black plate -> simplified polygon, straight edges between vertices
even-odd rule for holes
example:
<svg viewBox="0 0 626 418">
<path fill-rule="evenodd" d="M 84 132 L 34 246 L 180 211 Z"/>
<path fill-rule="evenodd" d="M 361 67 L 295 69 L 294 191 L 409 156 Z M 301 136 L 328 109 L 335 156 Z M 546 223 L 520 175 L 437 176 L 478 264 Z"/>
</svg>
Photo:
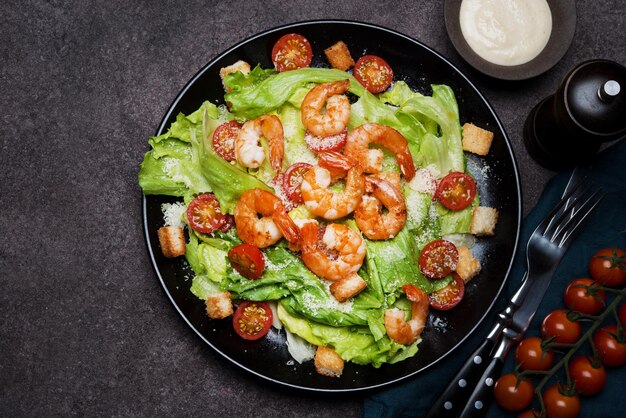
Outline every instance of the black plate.
<svg viewBox="0 0 626 418">
<path fill-rule="evenodd" d="M 570 0 L 547 0 L 552 16 L 552 31 L 546 46 L 539 55 L 529 62 L 520 65 L 510 66 L 505 66 L 494 64 L 485 60 L 475 53 L 464 38 L 460 27 L 459 14 L 461 4 L 463 0 L 446 0 L 444 10 L 446 28 L 451 41 L 459 54 L 473 67 L 483 73 L 492 77 L 504 80 L 519 80 L 528 79 L 540 75 L 554 66 L 566 53 L 574 37 L 576 22 L 576 8 L 574 2 Z"/>
<path fill-rule="evenodd" d="M 521 205 L 519 179 L 516 163 L 507 137 L 496 115 L 485 99 L 463 74 L 439 54 L 415 40 L 393 31 L 364 23 L 341 21 L 315 21 L 294 24 L 267 31 L 246 40 L 223 53 L 203 67 L 180 92 L 168 110 L 158 130 L 157 135 L 167 130 L 179 112 L 189 113 L 197 109 L 206 98 L 216 103 L 222 103 L 223 93 L 218 69 L 241 59 L 253 64 L 260 63 L 264 68 L 271 67 L 270 52 L 275 41 L 285 33 L 298 32 L 310 40 L 314 53 L 313 66 L 327 66 L 322 50 L 339 40 L 345 40 L 356 58 L 365 52 L 383 56 L 392 67 L 397 79 L 405 80 L 412 88 L 431 95 L 430 84 L 446 84 L 452 87 L 458 99 L 461 121 L 471 121 L 495 132 L 495 137 L 489 156 L 482 158 L 468 155 L 468 168 L 476 176 L 483 205 L 497 207 L 500 213 L 496 236 L 479 240 L 473 251 L 478 254 L 483 263 L 482 273 L 468 285 L 465 300 L 450 312 L 432 312 L 418 355 L 395 365 L 384 365 L 378 369 L 348 363 L 340 379 L 328 378 L 317 374 L 311 361 L 300 365 L 292 360 L 285 345 L 284 331 L 271 330 L 267 337 L 257 342 L 244 341 L 235 334 L 230 320 L 211 320 L 205 315 L 204 304 L 189 292 L 192 273 L 183 259 L 172 261 L 162 257 L 156 231 L 164 223 L 160 205 L 176 199 L 160 196 L 145 196 L 143 201 L 144 223 L 149 252 L 157 274 L 172 303 L 190 327 L 210 346 L 229 360 L 244 369 L 267 380 L 291 387 L 315 391 L 354 391 L 383 386 L 418 373 L 440 360 L 463 342 L 477 326 L 497 298 L 506 280 L 517 244 L 521 217 Z"/>
</svg>

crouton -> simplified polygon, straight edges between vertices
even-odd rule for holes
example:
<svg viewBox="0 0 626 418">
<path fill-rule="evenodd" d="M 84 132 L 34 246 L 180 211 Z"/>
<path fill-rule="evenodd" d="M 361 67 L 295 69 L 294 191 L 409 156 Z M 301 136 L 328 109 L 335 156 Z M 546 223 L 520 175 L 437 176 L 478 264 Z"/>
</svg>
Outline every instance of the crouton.
<svg viewBox="0 0 626 418">
<path fill-rule="evenodd" d="M 476 206 L 473 211 L 470 228 L 470 233 L 471 233 L 477 236 L 494 236 L 499 213 L 497 209 L 489 207 Z"/>
<path fill-rule="evenodd" d="M 318 346 L 315 355 L 314 363 L 317 372 L 322 375 L 332 377 L 341 377 L 344 367 L 344 361 L 334 350 L 328 347 Z"/>
<path fill-rule="evenodd" d="M 221 68 L 219 73 L 225 90 L 228 94 L 231 90 L 224 84 L 224 80 L 227 74 L 233 73 L 239 71 L 246 75 L 250 73 L 251 69 L 250 65 L 246 62 L 241 60 L 229 66 Z"/>
<path fill-rule="evenodd" d="M 355 274 L 355 275 L 341 279 L 332 283 L 330 287 L 330 291 L 333 295 L 339 302 L 343 302 L 356 295 L 367 287 L 367 283 L 359 276 Z"/>
<path fill-rule="evenodd" d="M 184 255 L 186 252 L 186 245 L 183 228 L 179 226 L 164 226 L 159 228 L 157 232 L 159 241 L 163 255 L 168 258 L 173 258 Z"/>
<path fill-rule="evenodd" d="M 332 68 L 335 68 L 340 70 L 345 71 L 354 66 L 355 62 L 352 57 L 347 46 L 343 41 L 339 41 L 330 47 L 325 49 L 324 52 Z"/>
<path fill-rule="evenodd" d="M 462 145 L 464 151 L 471 152 L 485 157 L 488 153 L 494 136 L 493 132 L 486 130 L 469 123 L 465 123 L 463 126 Z"/>
<path fill-rule="evenodd" d="M 475 258 L 473 257 L 471 252 L 468 247 L 464 246 L 460 246 L 458 249 L 458 260 L 456 270 L 457 274 L 467 283 L 479 273 L 481 268 L 480 262 Z"/>
<path fill-rule="evenodd" d="M 225 291 L 223 292 L 215 292 L 210 294 L 207 298 L 205 302 L 207 315 L 213 319 L 222 319 L 227 317 L 233 314 L 233 309 L 231 297 L 229 292 Z"/>
</svg>

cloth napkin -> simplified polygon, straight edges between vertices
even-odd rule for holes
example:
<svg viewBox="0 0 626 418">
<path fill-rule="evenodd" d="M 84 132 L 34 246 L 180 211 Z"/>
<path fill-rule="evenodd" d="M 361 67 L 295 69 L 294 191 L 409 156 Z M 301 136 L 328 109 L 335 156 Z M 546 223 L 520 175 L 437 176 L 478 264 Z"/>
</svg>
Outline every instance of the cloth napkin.
<svg viewBox="0 0 626 418">
<path fill-rule="evenodd" d="M 440 362 L 414 378 L 385 390 L 371 393 L 364 400 L 363 418 L 395 417 L 424 417 L 431 404 L 466 360 L 467 356 L 482 342 L 495 322 L 496 314 L 505 307 L 508 300 L 520 285 L 525 268 L 526 243 L 536 226 L 558 202 L 572 172 L 570 170 L 559 173 L 548 182 L 536 206 L 528 215 L 523 223 L 520 243 L 508 281 L 498 302 L 475 333 L 459 347 Z M 597 154 L 592 162 L 579 168 L 589 181 L 606 192 L 606 196 L 589 218 L 586 224 L 561 261 L 526 336 L 540 336 L 541 321 L 552 310 L 564 307 L 563 292 L 568 283 L 576 278 L 589 277 L 588 261 L 597 250 L 607 247 L 619 247 L 626 251 L 626 138 Z M 595 397 L 581 398 L 582 408 L 579 417 L 626 417 L 626 400 L 622 387 L 626 382 L 626 364 L 620 368 L 607 369 L 607 380 L 605 388 Z M 486 417 L 510 417 L 515 415 L 500 408 L 494 401 L 485 413 Z M 514 368 L 514 347 L 508 356 L 503 373 L 511 372 Z M 560 381 L 565 381 L 565 374 L 559 374 Z M 608 322 L 616 320 L 610 315 Z"/>
</svg>

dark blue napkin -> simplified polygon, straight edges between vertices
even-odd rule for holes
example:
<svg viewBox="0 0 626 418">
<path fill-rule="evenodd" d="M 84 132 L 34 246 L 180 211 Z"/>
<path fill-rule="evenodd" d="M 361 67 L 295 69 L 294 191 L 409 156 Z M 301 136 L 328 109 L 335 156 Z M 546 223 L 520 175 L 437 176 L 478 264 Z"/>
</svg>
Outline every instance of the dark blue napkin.
<svg viewBox="0 0 626 418">
<path fill-rule="evenodd" d="M 523 222 L 520 244 L 508 282 L 499 301 L 476 332 L 460 347 L 440 362 L 415 378 L 386 390 L 370 394 L 364 401 L 363 418 L 391 417 L 423 417 L 434 400 L 465 361 L 467 356 L 479 345 L 495 322 L 496 313 L 504 308 L 508 299 L 520 285 L 525 268 L 525 245 L 536 226 L 558 201 L 572 172 L 568 171 L 554 176 L 546 186 L 538 203 Z M 563 306 L 563 291 L 568 283 L 576 278 L 589 276 L 587 262 L 597 249 L 616 246 L 626 250 L 626 140 L 622 140 L 595 157 L 590 164 L 581 168 L 582 173 L 592 182 L 606 192 L 606 196 L 587 222 L 582 231 L 563 258 L 556 272 L 526 336 L 540 336 L 540 323 L 548 312 Z M 607 383 L 603 391 L 594 397 L 582 398 L 581 417 L 626 417 L 626 398 L 623 394 L 623 386 L 626 382 L 626 364 L 620 368 L 607 370 Z M 485 417 L 516 416 L 503 410 L 494 402 L 486 412 Z M 511 351 L 503 372 L 508 372 L 514 369 L 513 355 Z M 559 379 L 565 380 L 564 373 Z"/>
</svg>

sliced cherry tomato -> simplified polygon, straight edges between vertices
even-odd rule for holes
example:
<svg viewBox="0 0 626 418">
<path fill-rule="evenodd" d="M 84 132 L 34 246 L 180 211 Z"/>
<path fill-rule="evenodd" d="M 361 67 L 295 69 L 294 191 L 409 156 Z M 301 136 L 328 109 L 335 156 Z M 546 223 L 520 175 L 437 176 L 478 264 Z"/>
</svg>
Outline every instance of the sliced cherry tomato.
<svg viewBox="0 0 626 418">
<path fill-rule="evenodd" d="M 220 204 L 216 197 L 211 192 L 199 195 L 190 202 L 187 208 L 186 214 L 189 225 L 195 230 L 202 233 L 211 233 L 220 228 L 225 223 L 226 219 L 220 209 Z"/>
<path fill-rule="evenodd" d="M 556 418 L 574 418 L 579 415 L 581 406 L 579 396 L 574 394 L 570 396 L 563 393 L 558 384 L 555 384 L 546 390 L 543 396 L 543 400 L 545 407 L 547 417 Z"/>
<path fill-rule="evenodd" d="M 305 142 L 309 148 L 313 151 L 317 153 L 329 151 L 338 151 L 342 149 L 345 145 L 347 141 L 347 129 L 338 134 L 326 137 L 319 137 L 314 135 L 307 131 L 304 138 Z"/>
<path fill-rule="evenodd" d="M 261 277 L 263 273 L 265 265 L 264 256 L 257 246 L 246 244 L 241 244 L 231 248 L 228 252 L 228 258 L 233 268 L 243 276 L 249 279 L 255 280 Z"/>
<path fill-rule="evenodd" d="M 608 287 L 618 287 L 626 284 L 626 255 L 624 251 L 618 248 L 605 248 L 596 252 L 592 257 L 589 263 L 589 270 L 592 277 L 597 281 Z"/>
<path fill-rule="evenodd" d="M 304 175 L 313 167 L 311 164 L 300 162 L 292 165 L 288 168 L 283 176 L 283 188 L 288 198 L 292 201 L 297 204 L 303 203 L 303 199 L 301 193 L 301 187 Z"/>
<path fill-rule="evenodd" d="M 237 308 L 233 317 L 233 325 L 237 334 L 244 339 L 249 340 L 256 340 L 261 338 L 267 334 L 271 326 L 273 318 L 272 310 L 266 302 L 259 302 L 243 301 Z"/>
<path fill-rule="evenodd" d="M 566 288 L 564 294 L 565 305 L 571 310 L 577 311 L 585 314 L 594 315 L 602 311 L 606 302 L 606 292 L 597 289 L 597 284 L 594 280 L 586 278 L 580 278 L 572 281 Z"/>
<path fill-rule="evenodd" d="M 353 70 L 353 74 L 357 81 L 367 89 L 370 93 L 379 93 L 385 91 L 391 84 L 393 80 L 393 71 L 387 62 L 383 59 L 374 55 L 365 55 L 358 59 Z"/>
<path fill-rule="evenodd" d="M 554 352 L 544 348 L 542 339 L 538 337 L 529 337 L 522 340 L 517 347 L 515 353 L 515 359 L 521 370 L 547 370 L 552 366 L 554 359 Z"/>
<path fill-rule="evenodd" d="M 430 306 L 434 309 L 439 310 L 449 310 L 456 306 L 463 298 L 465 290 L 465 281 L 455 272 L 451 272 L 454 280 L 444 288 L 431 293 L 429 297 Z"/>
<path fill-rule="evenodd" d="M 551 312 L 545 317 L 541 328 L 544 339 L 554 338 L 553 342 L 557 343 L 570 344 L 575 343 L 580 338 L 581 332 L 581 324 L 577 321 L 572 321 L 568 318 L 566 310 L 560 309 Z"/>
<path fill-rule="evenodd" d="M 508 373 L 499 378 L 494 387 L 494 395 L 497 403 L 504 409 L 508 411 L 519 411 L 529 406 L 533 398 L 533 386 L 530 381 L 518 378 L 514 373 Z"/>
<path fill-rule="evenodd" d="M 603 363 L 605 366 L 614 367 L 620 366 L 626 363 L 626 341 L 623 335 L 619 335 L 617 326 L 613 325 L 608 325 L 595 332 L 593 339 L 594 345 L 598 351 L 599 357 L 603 359 Z"/>
<path fill-rule="evenodd" d="M 440 182 L 435 195 L 441 204 L 448 209 L 456 211 L 463 209 L 470 205 L 474 199 L 476 194 L 476 184 L 473 178 L 467 174 L 462 172 L 451 172 L 443 178 Z"/>
<path fill-rule="evenodd" d="M 605 385 L 606 379 L 606 372 L 600 361 L 591 359 L 582 355 L 577 357 L 569 363 L 568 370 L 577 392 L 584 396 L 590 396 L 599 393 Z"/>
<path fill-rule="evenodd" d="M 420 255 L 420 269 L 425 276 L 431 279 L 440 279 L 450 274 L 456 267 L 458 260 L 458 251 L 454 244 L 445 240 L 436 240 L 427 244 L 423 249 Z"/>
<path fill-rule="evenodd" d="M 618 310 L 618 315 L 620 322 L 622 325 L 622 326 L 626 328 L 626 302 L 621 304 Z"/>
<path fill-rule="evenodd" d="M 276 69 L 280 72 L 302 68 L 309 66 L 312 60 L 312 49 L 308 40 L 302 35 L 292 33 L 282 36 L 275 44 L 272 50 L 272 60 Z"/>
<path fill-rule="evenodd" d="M 226 214 L 224 215 L 225 219 L 223 225 L 218 229 L 223 232 L 228 232 L 232 229 L 235 224 L 234 220 L 234 216 L 230 214 Z"/>
<path fill-rule="evenodd" d="M 213 147 L 217 154 L 226 160 L 231 161 L 235 160 L 235 141 L 241 129 L 242 125 L 234 119 L 218 126 L 214 132 L 212 138 Z"/>
</svg>

